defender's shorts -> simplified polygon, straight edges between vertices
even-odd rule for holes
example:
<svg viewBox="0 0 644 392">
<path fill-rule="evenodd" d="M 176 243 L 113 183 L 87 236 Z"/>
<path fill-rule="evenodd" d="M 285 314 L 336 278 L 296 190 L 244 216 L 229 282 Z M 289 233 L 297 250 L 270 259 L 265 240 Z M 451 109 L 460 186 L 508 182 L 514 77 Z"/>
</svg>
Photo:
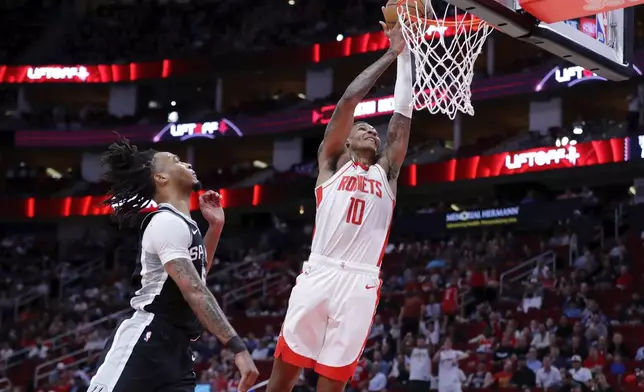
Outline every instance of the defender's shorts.
<svg viewBox="0 0 644 392">
<path fill-rule="evenodd" d="M 137 310 L 132 317 L 122 322 L 109 339 L 101 356 L 98 369 L 88 388 L 88 392 L 142 392 L 146 391 L 165 392 L 194 392 L 196 384 L 196 376 L 193 370 L 194 358 L 189 346 L 191 340 L 185 333 L 150 313 Z"/>
<path fill-rule="evenodd" d="M 309 261 L 305 263 L 292 291 L 287 312 L 276 348 L 275 357 L 295 366 L 314 369 L 317 373 L 328 378 L 341 381 L 348 381 L 353 375 L 367 340 L 378 302 L 381 283 L 378 267 L 342 261 L 311 254 Z"/>
</svg>

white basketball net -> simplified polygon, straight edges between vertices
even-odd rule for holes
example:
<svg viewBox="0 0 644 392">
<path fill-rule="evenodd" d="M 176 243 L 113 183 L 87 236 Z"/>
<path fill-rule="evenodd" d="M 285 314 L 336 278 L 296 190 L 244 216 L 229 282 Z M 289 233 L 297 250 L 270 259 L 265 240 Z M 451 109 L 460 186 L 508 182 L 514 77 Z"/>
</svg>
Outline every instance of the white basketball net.
<svg viewBox="0 0 644 392">
<path fill-rule="evenodd" d="M 458 111 L 473 115 L 474 110 L 471 104 L 471 85 L 473 78 L 475 61 L 481 52 L 486 38 L 494 30 L 488 23 L 446 2 L 441 2 L 445 10 L 435 10 L 431 0 L 425 0 L 425 13 L 415 8 L 416 0 L 401 0 L 398 4 L 398 15 L 403 35 L 414 58 L 415 66 L 414 95 L 414 105 L 417 110 L 427 108 L 432 114 L 443 113 L 454 119 Z"/>
</svg>

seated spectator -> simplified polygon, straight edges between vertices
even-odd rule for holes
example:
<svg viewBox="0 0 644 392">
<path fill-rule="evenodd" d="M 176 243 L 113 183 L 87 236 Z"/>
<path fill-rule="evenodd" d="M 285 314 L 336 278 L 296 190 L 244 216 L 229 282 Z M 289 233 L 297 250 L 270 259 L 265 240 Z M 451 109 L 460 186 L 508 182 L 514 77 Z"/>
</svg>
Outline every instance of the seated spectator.
<svg viewBox="0 0 644 392">
<path fill-rule="evenodd" d="M 495 385 L 500 388 L 507 388 L 511 386 L 512 378 L 514 374 L 513 370 L 513 366 L 511 361 L 504 361 L 503 369 L 499 372 L 495 373 L 492 380 L 492 384 L 486 385 L 483 387 L 487 388 Z"/>
<path fill-rule="evenodd" d="M 569 371 L 574 381 L 581 383 L 585 385 L 592 381 L 592 374 L 590 370 L 582 365 L 582 358 L 578 355 L 574 355 L 571 360 L 572 362 L 572 367 Z"/>
<path fill-rule="evenodd" d="M 594 267 L 594 258 L 589 248 L 585 248 L 583 253 L 578 257 L 574 261 L 573 266 L 578 270 L 592 271 Z"/>
<path fill-rule="evenodd" d="M 575 301 L 569 301 L 571 302 L 567 302 L 564 306 L 563 312 L 565 317 L 570 318 L 580 318 L 582 315 L 582 310 L 579 306 L 579 304 Z"/>
<path fill-rule="evenodd" d="M 622 242 L 621 240 L 617 239 L 615 244 L 611 249 L 608 254 L 609 257 L 614 258 L 621 262 L 626 254 L 626 248 Z"/>
<path fill-rule="evenodd" d="M 617 354 L 613 356 L 613 358 L 612 362 L 610 366 L 610 374 L 617 376 L 619 380 L 620 379 L 626 374 L 626 367 L 622 360 L 622 359 L 621 355 Z"/>
<path fill-rule="evenodd" d="M 617 355 L 619 355 L 623 358 L 632 358 L 631 352 L 628 347 L 624 344 L 622 335 L 619 333 L 614 333 L 612 340 L 608 346 L 608 354 L 607 358 L 611 359 Z"/>
<path fill-rule="evenodd" d="M 531 346 L 535 348 L 536 350 L 543 351 L 548 349 L 551 343 L 551 339 L 550 332 L 546 328 L 545 324 L 541 323 L 539 326 L 537 332 L 533 334 L 533 337 L 531 342 Z"/>
<path fill-rule="evenodd" d="M 549 354 L 549 357 L 551 361 L 553 366 L 561 370 L 565 370 L 567 366 L 567 359 L 560 354 L 560 350 L 559 348 L 555 346 L 551 346 Z"/>
<path fill-rule="evenodd" d="M 470 373 L 464 385 L 467 388 L 471 388 L 478 389 L 483 388 L 488 385 L 493 385 L 493 378 L 491 373 L 487 369 L 485 363 L 479 362 L 476 368 L 476 372 Z"/>
<path fill-rule="evenodd" d="M 511 379 L 511 384 L 522 389 L 534 387 L 536 384 L 535 372 L 529 367 L 528 367 L 526 359 L 519 357 L 517 369 L 514 373 Z M 540 361 L 538 365 L 541 365 Z M 536 350 L 534 353 L 536 354 Z"/>
<path fill-rule="evenodd" d="M 567 340 L 572 337 L 572 327 L 569 323 L 568 319 L 565 315 L 560 318 L 560 320 L 558 324 L 557 324 L 555 333 L 555 337 L 559 339 Z"/>
<path fill-rule="evenodd" d="M 258 346 L 253 350 L 251 355 L 254 360 L 264 360 L 268 359 L 269 351 L 268 345 L 267 344 L 265 340 L 260 340 Z"/>
<path fill-rule="evenodd" d="M 617 278 L 615 282 L 616 286 L 617 287 L 623 290 L 631 290 L 633 286 L 633 278 L 628 269 L 629 268 L 625 266 L 621 266 L 620 269 L 620 274 Z"/>
<path fill-rule="evenodd" d="M 410 359 L 402 354 L 398 354 L 396 358 L 394 359 L 391 370 L 388 376 L 390 380 L 392 379 L 396 380 L 398 384 L 405 384 L 409 379 Z"/>
<path fill-rule="evenodd" d="M 542 366 L 542 364 L 537 357 L 537 350 L 533 347 L 531 347 L 528 352 L 526 356 L 526 366 L 534 373 L 539 370 Z"/>
<path fill-rule="evenodd" d="M 543 300 L 542 296 L 535 292 L 535 288 L 533 286 L 529 286 L 526 290 L 524 297 L 523 296 L 521 307 L 518 309 L 528 314 L 529 309 L 541 309 L 542 304 Z"/>
<path fill-rule="evenodd" d="M 551 359 L 548 355 L 543 358 L 543 367 L 539 369 L 536 373 L 536 386 L 540 388 L 546 389 L 560 386 L 562 379 L 560 371 L 557 367 L 552 366 Z"/>
<path fill-rule="evenodd" d="M 593 372 L 597 372 L 601 373 L 605 365 L 605 361 L 604 356 L 599 354 L 599 352 L 596 347 L 590 347 L 588 357 L 583 361 L 583 366 L 587 368 Z"/>
<path fill-rule="evenodd" d="M 374 367 L 369 373 L 368 390 L 370 392 L 385 392 L 387 385 L 387 377 L 382 373 L 378 367 Z"/>
<path fill-rule="evenodd" d="M 526 338 L 522 336 L 521 338 L 516 339 L 516 343 L 514 347 L 514 354 L 515 354 L 520 357 L 523 356 L 527 355 L 528 352 L 530 348 L 527 343 Z"/>
<path fill-rule="evenodd" d="M 610 261 L 609 258 L 604 256 L 602 259 L 601 264 L 599 268 L 593 275 L 594 275 L 593 279 L 595 283 L 595 288 L 602 290 L 607 290 L 611 288 L 615 282 L 616 277 L 615 274 L 615 270 Z"/>
<path fill-rule="evenodd" d="M 505 335 L 503 339 L 496 349 L 493 356 L 494 361 L 499 362 L 504 362 L 511 358 L 514 353 L 515 353 L 514 346 L 510 340 L 509 336 Z"/>
<path fill-rule="evenodd" d="M 600 392 L 613 392 L 613 388 L 611 386 L 608 382 L 604 374 L 600 373 L 598 373 L 595 377 L 595 381 L 594 390 Z"/>
</svg>

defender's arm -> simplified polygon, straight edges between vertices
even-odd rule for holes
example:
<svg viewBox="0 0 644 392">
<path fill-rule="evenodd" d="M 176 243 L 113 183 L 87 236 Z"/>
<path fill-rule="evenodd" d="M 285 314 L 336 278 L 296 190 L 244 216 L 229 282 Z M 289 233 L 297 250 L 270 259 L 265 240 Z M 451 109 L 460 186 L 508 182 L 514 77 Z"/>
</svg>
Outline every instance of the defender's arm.
<svg viewBox="0 0 644 392">
<path fill-rule="evenodd" d="M 190 259 L 179 258 L 168 261 L 165 265 L 165 269 L 180 290 L 184 298 L 195 314 L 201 322 L 205 329 L 217 337 L 220 342 L 225 345 L 232 339 L 237 336 L 237 334 L 213 295 L 200 277 Z"/>
</svg>

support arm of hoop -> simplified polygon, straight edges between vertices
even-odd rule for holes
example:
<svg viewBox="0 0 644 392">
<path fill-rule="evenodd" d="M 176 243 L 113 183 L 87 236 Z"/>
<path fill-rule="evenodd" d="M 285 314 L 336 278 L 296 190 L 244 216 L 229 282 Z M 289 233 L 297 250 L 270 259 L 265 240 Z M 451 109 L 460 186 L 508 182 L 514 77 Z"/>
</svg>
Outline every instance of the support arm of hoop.
<svg viewBox="0 0 644 392">
<path fill-rule="evenodd" d="M 318 151 L 318 161 L 321 168 L 329 166 L 329 162 L 335 157 L 339 156 L 344 150 L 344 146 L 350 133 L 354 119 L 354 113 L 357 106 L 371 89 L 375 83 L 384 72 L 397 58 L 397 53 L 389 49 L 384 55 L 361 73 L 348 87 L 336 107 L 328 124 L 324 135 L 324 139 Z"/>
<path fill-rule="evenodd" d="M 387 172 L 387 177 L 391 188 L 395 193 L 397 190 L 397 179 L 399 175 L 401 167 L 405 159 L 408 147 L 413 109 L 412 100 L 413 100 L 412 87 L 412 69 L 410 50 L 406 49 L 398 58 L 397 65 L 397 75 L 394 93 L 394 114 L 391 119 L 388 128 L 386 143 L 383 154 L 378 162 L 383 169 Z"/>
</svg>

